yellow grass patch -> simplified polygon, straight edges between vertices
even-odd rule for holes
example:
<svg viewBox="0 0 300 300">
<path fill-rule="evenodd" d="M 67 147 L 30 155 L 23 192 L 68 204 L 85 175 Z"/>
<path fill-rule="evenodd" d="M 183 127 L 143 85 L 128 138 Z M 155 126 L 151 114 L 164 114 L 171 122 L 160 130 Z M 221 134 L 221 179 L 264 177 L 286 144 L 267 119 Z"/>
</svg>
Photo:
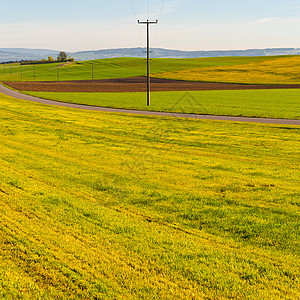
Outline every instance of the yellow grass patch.
<svg viewBox="0 0 300 300">
<path fill-rule="evenodd" d="M 218 82 L 237 83 L 262 84 L 300 84 L 300 56 L 289 56 L 287 57 L 280 57 L 273 60 L 267 60 L 267 61 L 251 63 L 242 65 L 201 68 L 193 68 L 180 71 L 168 72 L 157 74 L 155 77 L 181 80 L 202 81 Z"/>
<path fill-rule="evenodd" d="M 299 299 L 299 173 L 299 127 L 287 126 L 179 119 L 85 111 L 31 103 L 0 95 L 0 299 L 103 299 L 107 300 L 190 299 Z"/>
</svg>

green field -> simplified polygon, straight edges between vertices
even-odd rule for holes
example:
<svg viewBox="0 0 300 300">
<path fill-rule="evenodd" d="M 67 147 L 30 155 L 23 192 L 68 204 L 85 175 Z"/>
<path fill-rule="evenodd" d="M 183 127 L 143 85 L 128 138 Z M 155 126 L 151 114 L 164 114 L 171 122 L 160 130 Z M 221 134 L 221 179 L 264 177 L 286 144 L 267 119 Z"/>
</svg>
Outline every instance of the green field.
<svg viewBox="0 0 300 300">
<path fill-rule="evenodd" d="M 255 117 L 283 118 L 300 119 L 300 89 L 295 89 L 289 90 L 283 89 L 275 90 L 251 90 L 229 91 L 204 91 L 178 92 L 153 92 L 151 98 L 151 107 L 146 106 L 145 93 L 79 93 L 37 92 L 25 92 L 28 94 L 43 98 L 65 102 L 117 108 L 122 108 L 187 113 L 192 113 L 216 115 L 242 116 Z"/>
<path fill-rule="evenodd" d="M 25 92 L 42 98 L 66 102 L 100 106 L 174 112 L 196 113 L 218 115 L 300 119 L 300 113 L 299 106 L 300 92 L 299 88 L 292 90 L 255 90 L 233 91 L 192 91 L 188 95 L 183 92 L 158 92 L 152 93 L 152 100 L 150 108 L 145 105 L 145 95 L 141 93 L 67 93 Z M 269 57 L 230 57 L 186 59 L 152 59 L 151 64 L 152 76 L 172 79 L 210 81 L 254 83 L 270 84 L 275 83 L 298 83 L 300 68 L 300 56 L 273 56 Z M 59 69 L 59 80 L 86 80 L 92 78 L 92 63 L 94 72 L 94 79 L 120 78 L 145 75 L 145 59 L 137 58 L 114 58 L 91 61 L 78 62 L 61 67 L 57 64 L 51 64 L 28 66 L 22 66 L 22 80 L 30 80 L 50 81 L 56 80 Z M 6 65 L 4 74 L 4 64 L 0 71 L 0 80 L 21 80 L 20 64 Z"/>
<path fill-rule="evenodd" d="M 299 169 L 300 129 L 296 126 L 269 125 L 165 118 L 82 111 L 30 103 L 0 95 L 0 274 L 0 299 L 239 299 L 299 299 L 299 252 L 299 206 L 300 202 Z"/>
<path fill-rule="evenodd" d="M 94 70 L 94 79 L 122 78 L 138 76 L 144 76 L 146 73 L 146 60 L 142 58 L 113 58 L 111 59 L 106 59 L 90 61 L 78 62 L 64 66 L 56 63 L 52 64 L 30 65 L 20 66 L 19 64 L 5 65 L 0 65 L 0 81 L 37 81 L 76 80 L 92 80 L 92 62 Z M 247 66 L 248 64 L 259 63 L 276 62 L 272 65 L 281 64 L 281 59 L 286 59 L 289 66 L 289 61 L 295 57 L 293 56 L 282 57 L 272 56 L 270 57 L 231 57 L 209 58 L 177 59 L 151 59 L 151 72 L 154 77 L 178 78 L 178 71 L 188 72 L 200 68 L 201 71 L 210 68 L 236 66 Z"/>
</svg>

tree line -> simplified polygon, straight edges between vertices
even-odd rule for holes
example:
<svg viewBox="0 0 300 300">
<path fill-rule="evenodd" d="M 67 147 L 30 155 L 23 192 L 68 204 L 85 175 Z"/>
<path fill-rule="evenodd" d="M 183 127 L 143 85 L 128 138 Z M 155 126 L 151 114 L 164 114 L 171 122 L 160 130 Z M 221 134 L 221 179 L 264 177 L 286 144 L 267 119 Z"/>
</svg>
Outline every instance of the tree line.
<svg viewBox="0 0 300 300">
<path fill-rule="evenodd" d="M 65 52 L 61 51 L 58 56 L 57 59 L 52 58 L 54 57 L 49 56 L 48 59 L 36 60 L 24 60 L 20 61 L 21 66 L 22 65 L 37 64 L 57 63 L 60 62 L 74 62 L 74 58 L 71 57 L 66 54 Z"/>
</svg>

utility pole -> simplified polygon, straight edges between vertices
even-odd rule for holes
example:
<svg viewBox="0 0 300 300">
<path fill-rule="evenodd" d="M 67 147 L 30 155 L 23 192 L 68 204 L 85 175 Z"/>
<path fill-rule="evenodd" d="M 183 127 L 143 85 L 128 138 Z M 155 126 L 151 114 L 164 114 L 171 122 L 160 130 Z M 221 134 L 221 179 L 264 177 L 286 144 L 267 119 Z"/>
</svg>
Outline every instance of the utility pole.
<svg viewBox="0 0 300 300">
<path fill-rule="evenodd" d="M 152 24 L 158 24 L 158 20 L 154 21 L 150 21 L 148 20 L 144 22 L 142 22 L 138 20 L 138 24 L 146 24 L 147 26 L 147 106 L 150 106 L 150 42 L 149 29 L 149 25 Z"/>
</svg>

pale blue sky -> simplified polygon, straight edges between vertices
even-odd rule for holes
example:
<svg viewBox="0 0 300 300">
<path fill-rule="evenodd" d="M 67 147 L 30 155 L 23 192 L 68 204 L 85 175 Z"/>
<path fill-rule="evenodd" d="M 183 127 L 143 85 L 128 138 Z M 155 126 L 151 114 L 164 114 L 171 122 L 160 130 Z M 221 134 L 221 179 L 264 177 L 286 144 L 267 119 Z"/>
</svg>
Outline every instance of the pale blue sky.
<svg viewBox="0 0 300 300">
<path fill-rule="evenodd" d="M 152 26 L 152 46 L 172 49 L 193 50 L 238 49 L 277 47 L 300 47 L 300 0 L 241 0 L 237 1 L 233 0 L 224 1 L 218 0 L 203 1 L 199 0 L 165 0 L 159 25 Z M 21 0 L 9 1 L 0 0 L 1 6 L 0 31 L 0 48 L 16 47 L 39 48 L 46 48 L 70 51 L 145 46 L 145 26 L 137 25 L 136 18 L 132 7 L 131 0 L 112 0 L 108 1 L 96 0 L 53 0 L 49 1 L 35 0 Z M 154 19 L 158 17 L 161 8 L 162 0 L 133 0 L 137 17 L 143 20 L 147 18 Z"/>
</svg>

